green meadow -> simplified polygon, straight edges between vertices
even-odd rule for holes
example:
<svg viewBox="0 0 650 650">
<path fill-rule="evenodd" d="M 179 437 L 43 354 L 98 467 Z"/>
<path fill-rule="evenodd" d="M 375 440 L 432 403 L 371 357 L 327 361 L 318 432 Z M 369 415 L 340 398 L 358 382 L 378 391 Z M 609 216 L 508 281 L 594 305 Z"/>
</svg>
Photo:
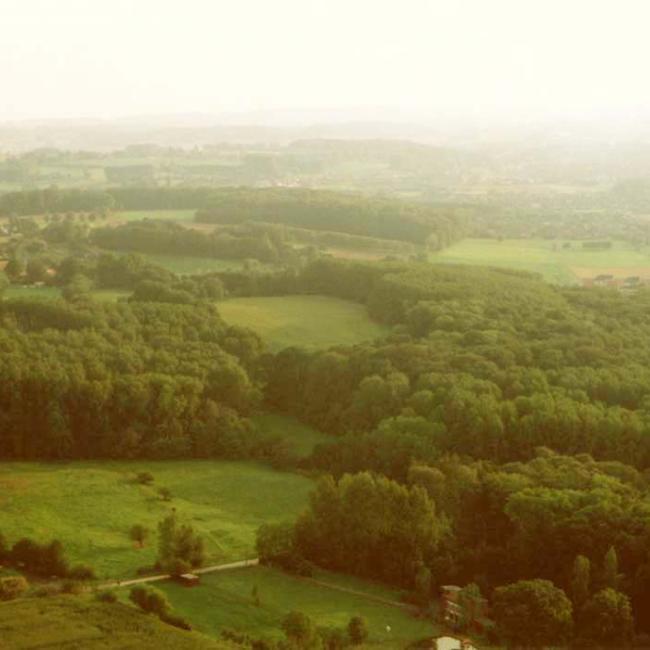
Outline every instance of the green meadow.
<svg viewBox="0 0 650 650">
<path fill-rule="evenodd" d="M 87 563 L 94 567 L 100 578 L 131 578 L 139 567 L 152 565 L 156 558 L 156 526 L 172 507 L 204 537 L 209 564 L 253 558 L 256 529 L 263 523 L 294 519 L 305 506 L 313 484 L 311 480 L 297 474 L 277 471 L 265 465 L 249 462 L 203 461 L 106 461 L 102 462 L 38 463 L 0 463 L 0 530 L 12 544 L 24 535 L 44 542 L 55 538 L 62 541 L 71 561 Z M 135 524 L 143 524 L 152 532 L 145 546 L 141 550 L 129 540 L 128 531 Z M 149 471 L 155 477 L 152 486 L 142 485 L 133 480 L 137 472 Z M 172 501 L 163 501 L 157 493 L 162 486 L 171 490 Z"/>
<path fill-rule="evenodd" d="M 350 345 L 378 338 L 388 333 L 389 329 L 369 319 L 365 306 L 336 298 L 312 295 L 291 295 L 293 296 L 230 299 L 219 303 L 219 311 L 226 322 L 251 328 L 263 338 L 272 351 L 277 351 L 290 346 L 299 346 L 315 349 L 339 345 Z"/>
<path fill-rule="evenodd" d="M 135 210 L 119 211 L 113 214 L 117 220 L 124 221 L 140 221 L 146 219 L 151 219 L 175 221 L 184 222 L 193 221 L 196 210 L 191 209 L 187 210 L 178 210 L 172 209 L 170 210 Z"/>
<path fill-rule="evenodd" d="M 156 617 L 144 614 L 133 607 L 120 603 L 108 604 L 98 602 L 88 597 L 67 597 L 23 599 L 0 603 L 0 650 L 106 650 L 110 648 L 124 650 L 224 650 L 233 647 L 229 644 L 205 637 L 195 632 L 186 632 L 162 623 Z"/>
<path fill-rule="evenodd" d="M 490 239 L 465 239 L 443 250 L 430 255 L 430 261 L 437 263 L 448 263 L 482 265 L 517 269 L 541 274 L 546 280 L 555 284 L 575 284 L 580 281 L 575 269 L 593 269 L 595 274 L 613 269 L 629 269 L 631 274 L 638 274 L 639 269 L 647 268 L 650 274 L 650 247 L 633 246 L 629 243 L 616 241 L 610 250 L 595 251 L 583 250 L 580 242 L 565 240 L 515 239 L 505 239 L 501 241 Z M 563 248 L 565 243 L 570 243 L 570 248 Z"/>
<path fill-rule="evenodd" d="M 281 415 L 273 413 L 264 413 L 251 418 L 261 436 L 278 437 L 285 439 L 290 449 L 300 456 L 308 456 L 317 444 L 331 441 L 332 437 L 302 423 L 294 417 Z"/>
<path fill-rule="evenodd" d="M 431 620 L 415 617 L 410 610 L 380 602 L 376 598 L 398 601 L 400 593 L 368 582 L 346 578 L 323 572 L 317 574 L 316 579 L 358 592 L 352 593 L 324 586 L 308 579 L 292 576 L 267 567 L 256 567 L 202 575 L 200 586 L 189 588 L 170 581 L 158 584 L 167 594 L 176 611 L 191 620 L 197 630 L 217 637 L 223 628 L 239 629 L 254 637 L 283 638 L 280 626 L 283 617 L 292 610 L 298 610 L 310 616 L 319 627 L 329 628 L 333 627 L 344 628 L 352 616 L 359 615 L 367 618 L 369 630 L 367 647 L 404 648 L 408 643 L 432 636 L 436 630 Z M 256 586 L 259 597 L 259 607 L 254 601 L 252 593 Z"/>
</svg>

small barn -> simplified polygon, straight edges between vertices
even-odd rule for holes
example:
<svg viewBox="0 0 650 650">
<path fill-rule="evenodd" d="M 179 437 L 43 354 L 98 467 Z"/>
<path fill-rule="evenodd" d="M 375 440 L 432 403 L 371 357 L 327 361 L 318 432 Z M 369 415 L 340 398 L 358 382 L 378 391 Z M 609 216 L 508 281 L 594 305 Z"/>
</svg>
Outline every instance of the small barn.
<svg viewBox="0 0 650 650">
<path fill-rule="evenodd" d="M 192 573 L 186 573 L 178 576 L 178 580 L 181 584 L 185 586 L 190 587 L 196 586 L 200 584 L 200 576 Z"/>
</svg>

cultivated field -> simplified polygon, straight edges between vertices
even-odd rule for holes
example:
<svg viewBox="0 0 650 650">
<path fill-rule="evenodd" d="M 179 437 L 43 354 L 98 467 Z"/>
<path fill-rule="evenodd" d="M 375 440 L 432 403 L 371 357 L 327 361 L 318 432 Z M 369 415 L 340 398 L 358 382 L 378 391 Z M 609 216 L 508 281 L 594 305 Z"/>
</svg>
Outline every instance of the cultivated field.
<svg viewBox="0 0 650 650">
<path fill-rule="evenodd" d="M 238 271 L 243 269 L 244 265 L 243 260 L 234 259 L 229 260 L 189 256 L 169 255 L 160 255 L 136 253 L 141 257 L 174 273 L 181 275 L 185 275 L 200 274 L 221 271 Z M 259 268 L 265 268 L 261 264 Z"/>
<path fill-rule="evenodd" d="M 437 263 L 451 263 L 485 265 L 516 269 L 539 273 L 547 280 L 556 284 L 577 284 L 584 275 L 584 268 L 595 274 L 609 273 L 612 268 L 624 271 L 629 268 L 628 275 L 650 275 L 650 247 L 636 247 L 626 242 L 615 242 L 610 250 L 597 251 L 583 250 L 580 242 L 541 240 L 507 240 L 499 241 L 491 239 L 466 239 L 450 247 L 430 255 L 430 260 Z M 565 243 L 570 243 L 570 248 L 563 248 Z M 645 268 L 646 273 L 638 273 Z"/>
<path fill-rule="evenodd" d="M 291 346 L 300 346 L 308 348 L 324 348 L 337 345 L 350 345 L 380 337 L 388 332 L 387 328 L 373 321 L 368 317 L 365 306 L 336 298 L 311 296 L 293 296 L 231 299 L 219 303 L 219 311 L 226 321 L 233 324 L 249 327 L 255 331 L 265 340 L 272 352 Z"/>
<path fill-rule="evenodd" d="M 296 474 L 280 472 L 260 464 L 248 462 L 191 461 L 76 462 L 56 464 L 21 463 L 0 463 L 0 530 L 12 544 L 24 535 L 44 542 L 56 538 L 62 541 L 72 562 L 89 563 L 103 579 L 132 577 L 137 568 L 152 564 L 156 557 L 156 525 L 173 508 L 189 520 L 205 540 L 210 564 L 253 557 L 256 529 L 264 522 L 293 520 L 304 507 L 313 484 L 311 480 Z M 128 537 L 130 526 L 143 523 L 152 533 L 144 549 L 137 548 Z M 150 471 L 156 479 L 150 487 L 134 482 L 135 473 Z M 170 502 L 163 501 L 156 491 L 161 487 L 169 488 L 174 496 Z"/>
<path fill-rule="evenodd" d="M 283 638 L 280 626 L 283 617 L 292 610 L 299 610 L 310 616 L 319 627 L 345 627 L 352 616 L 361 615 L 367 619 L 370 633 L 367 647 L 403 648 L 410 642 L 432 636 L 436 630 L 429 620 L 414 617 L 409 610 L 377 601 L 372 598 L 398 602 L 399 593 L 382 586 L 327 573 L 318 573 L 315 579 L 369 595 L 370 598 L 321 585 L 307 579 L 291 576 L 267 567 L 258 567 L 203 575 L 199 586 L 189 589 L 172 582 L 164 582 L 157 585 L 166 592 L 175 609 L 190 620 L 198 631 L 215 636 L 225 627 L 243 630 L 254 637 Z M 260 605 L 256 605 L 252 596 L 254 586 L 258 590 Z"/>
<path fill-rule="evenodd" d="M 140 221 L 146 219 L 151 219 L 184 222 L 193 221 L 196 210 L 165 210 L 117 211 L 112 214 L 112 221 L 121 222 L 125 222 Z"/>
<path fill-rule="evenodd" d="M 225 650 L 232 647 L 228 644 L 205 637 L 195 632 L 185 632 L 160 622 L 156 617 L 146 615 L 132 607 L 120 603 L 106 604 L 95 601 L 88 597 L 68 597 L 25 599 L 0 603 L 0 650 L 106 650 L 110 648 L 128 650 Z"/>
</svg>

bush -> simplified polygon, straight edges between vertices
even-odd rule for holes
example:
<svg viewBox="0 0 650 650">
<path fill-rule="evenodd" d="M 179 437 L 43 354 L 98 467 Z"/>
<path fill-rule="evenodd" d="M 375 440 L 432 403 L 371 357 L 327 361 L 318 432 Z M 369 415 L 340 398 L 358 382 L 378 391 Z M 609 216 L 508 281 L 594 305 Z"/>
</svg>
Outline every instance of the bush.
<svg viewBox="0 0 650 650">
<path fill-rule="evenodd" d="M 93 568 L 88 565 L 81 564 L 75 566 L 70 570 L 68 575 L 71 579 L 76 580 L 82 581 L 87 580 L 94 580 L 96 577 L 96 575 Z"/>
<path fill-rule="evenodd" d="M 80 594 L 85 590 L 82 584 L 76 581 L 72 580 L 67 580 L 62 583 L 61 589 L 62 593 L 76 595 Z"/>
<path fill-rule="evenodd" d="M 191 631 L 192 627 L 189 621 L 181 616 L 172 613 L 168 613 L 160 616 L 160 620 L 166 623 L 175 627 L 189 631 Z"/>
<path fill-rule="evenodd" d="M 26 579 L 21 576 L 7 576 L 9 577 L 0 578 L 0 600 L 6 601 L 15 599 L 27 591 L 29 585 Z"/>
<path fill-rule="evenodd" d="M 151 473 L 147 471 L 142 471 L 144 472 L 139 472 L 136 476 L 136 482 L 145 485 L 151 485 L 154 481 L 154 477 Z"/>
<path fill-rule="evenodd" d="M 160 618 L 171 614 L 172 608 L 166 596 L 162 591 L 150 586 L 137 585 L 131 589 L 129 598 L 132 602 L 140 607 L 144 611 L 157 614 Z"/>
<path fill-rule="evenodd" d="M 350 642 L 354 645 L 359 645 L 365 642 L 368 637 L 368 628 L 366 619 L 360 616 L 354 616 L 349 621 L 347 629 Z"/>
<path fill-rule="evenodd" d="M 118 598 L 114 591 L 107 590 L 102 590 L 96 594 L 96 599 L 101 602 L 109 603 L 113 603 L 117 602 Z"/>
<path fill-rule="evenodd" d="M 52 597 L 61 594 L 61 585 L 51 583 L 42 585 L 33 592 L 36 597 Z"/>
</svg>

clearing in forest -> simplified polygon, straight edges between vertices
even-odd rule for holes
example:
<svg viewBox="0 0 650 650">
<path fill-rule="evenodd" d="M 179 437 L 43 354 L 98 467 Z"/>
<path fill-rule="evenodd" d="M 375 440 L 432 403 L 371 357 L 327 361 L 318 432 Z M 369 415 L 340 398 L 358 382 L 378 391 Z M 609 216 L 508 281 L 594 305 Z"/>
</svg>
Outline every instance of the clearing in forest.
<svg viewBox="0 0 650 650">
<path fill-rule="evenodd" d="M 388 328 L 370 319 L 364 306 L 360 304 L 331 297 L 311 295 L 291 295 L 293 296 L 242 298 L 231 299 L 218 303 L 219 311 L 226 322 L 251 328 L 261 336 L 273 352 L 292 346 L 298 346 L 315 349 L 325 348 L 338 345 L 351 345 L 381 337 L 388 333 Z"/>
</svg>

